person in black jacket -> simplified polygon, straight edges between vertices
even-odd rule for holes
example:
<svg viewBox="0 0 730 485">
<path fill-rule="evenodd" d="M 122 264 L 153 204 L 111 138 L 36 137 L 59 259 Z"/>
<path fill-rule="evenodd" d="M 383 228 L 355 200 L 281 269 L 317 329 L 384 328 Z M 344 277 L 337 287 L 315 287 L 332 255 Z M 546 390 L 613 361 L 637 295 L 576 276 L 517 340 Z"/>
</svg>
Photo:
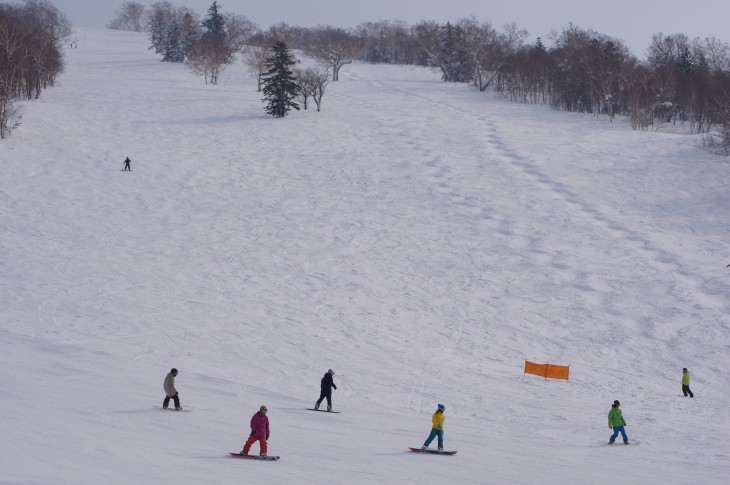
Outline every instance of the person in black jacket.
<svg viewBox="0 0 730 485">
<path fill-rule="evenodd" d="M 321 381 L 321 393 L 319 398 L 315 405 L 314 409 L 318 410 L 320 405 L 322 401 L 326 398 L 327 402 L 327 411 L 332 411 L 332 402 L 331 397 L 332 393 L 332 389 L 337 389 L 337 386 L 334 384 L 333 379 L 334 372 L 331 368 L 324 375 Z"/>
</svg>

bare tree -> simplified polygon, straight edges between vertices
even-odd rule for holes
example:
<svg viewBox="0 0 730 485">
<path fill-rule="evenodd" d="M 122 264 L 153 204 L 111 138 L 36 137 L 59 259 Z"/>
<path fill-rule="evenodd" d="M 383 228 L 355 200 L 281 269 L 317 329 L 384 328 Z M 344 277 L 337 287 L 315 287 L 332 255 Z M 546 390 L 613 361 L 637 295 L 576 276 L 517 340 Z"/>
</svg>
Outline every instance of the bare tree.
<svg viewBox="0 0 730 485">
<path fill-rule="evenodd" d="M 355 38 L 349 33 L 342 29 L 327 26 L 325 27 L 318 27 L 315 32 L 316 37 L 306 51 L 308 55 L 312 57 L 320 63 L 332 70 L 332 81 L 339 81 L 339 70 L 346 64 L 352 63 L 356 56 L 357 52 L 357 43 Z"/>
<path fill-rule="evenodd" d="M 0 93 L 0 139 L 6 138 L 10 133 L 11 131 L 20 126 L 22 117 L 21 114 L 21 108 L 15 104 L 12 100 Z"/>
<path fill-rule="evenodd" d="M 223 15 L 225 22 L 226 39 L 228 47 L 232 52 L 236 52 L 242 50 L 244 46 L 248 43 L 252 35 L 258 30 L 258 26 L 253 22 L 244 16 L 230 13 Z"/>
<path fill-rule="evenodd" d="M 201 37 L 193 47 L 191 59 L 187 62 L 189 67 L 193 72 L 204 75 L 206 84 L 217 84 L 219 75 L 227 66 L 233 62 L 235 51 L 232 45 L 238 45 L 239 40 L 231 41 L 226 30 L 226 18 L 219 11 L 220 7 L 215 0 L 208 9 L 208 14 L 201 23 L 205 30 Z M 244 34 L 240 33 L 236 35 L 240 38 Z"/>
<path fill-rule="evenodd" d="M 320 66 L 295 70 L 297 81 L 300 88 L 300 94 L 303 99 L 303 106 L 306 111 L 307 107 L 307 100 L 311 96 L 317 107 L 318 113 L 321 109 L 321 104 L 325 89 L 330 81 L 330 75 L 329 70 Z"/>
<path fill-rule="evenodd" d="M 480 22 L 473 16 L 469 18 L 460 19 L 457 23 L 462 35 L 462 48 L 466 56 L 467 71 L 473 84 L 481 91 L 485 91 L 489 87 L 509 58 L 522 44 L 527 35 L 526 31 L 517 29 L 515 23 L 504 25 L 502 34 L 493 28 L 490 22 Z"/>
<path fill-rule="evenodd" d="M 263 80 L 263 75 L 266 69 L 267 61 L 269 54 L 270 48 L 261 46 L 256 46 L 248 45 L 243 47 L 242 51 L 244 64 L 253 72 L 255 73 L 257 80 L 257 92 L 261 92 Z M 305 104 L 305 110 L 306 108 L 306 102 Z"/>
<path fill-rule="evenodd" d="M 119 9 L 120 10 L 115 11 L 115 17 L 108 23 L 108 28 L 116 30 L 121 30 L 139 32 L 144 31 L 144 22 L 146 6 L 140 3 L 133 1 L 125 1 Z"/>
<path fill-rule="evenodd" d="M 61 42 L 70 35 L 70 25 L 63 15 L 46 1 L 27 1 L 21 6 L 0 3 L 0 138 L 7 136 L 20 122 L 20 110 L 13 102 L 20 98 L 32 99 L 39 97 L 42 89 L 52 85 L 57 75 L 63 67 L 60 49 Z"/>
<path fill-rule="evenodd" d="M 186 63 L 188 67 L 192 72 L 204 76 L 206 84 L 217 84 L 219 76 L 231 62 L 231 55 L 220 41 L 215 38 L 210 37 L 202 39 L 195 44 L 192 51 L 192 57 Z"/>
<path fill-rule="evenodd" d="M 23 9 L 33 20 L 34 25 L 48 35 L 53 43 L 58 46 L 72 35 L 72 27 L 71 23 L 62 12 L 61 12 L 48 0 L 26 0 Z"/>
</svg>

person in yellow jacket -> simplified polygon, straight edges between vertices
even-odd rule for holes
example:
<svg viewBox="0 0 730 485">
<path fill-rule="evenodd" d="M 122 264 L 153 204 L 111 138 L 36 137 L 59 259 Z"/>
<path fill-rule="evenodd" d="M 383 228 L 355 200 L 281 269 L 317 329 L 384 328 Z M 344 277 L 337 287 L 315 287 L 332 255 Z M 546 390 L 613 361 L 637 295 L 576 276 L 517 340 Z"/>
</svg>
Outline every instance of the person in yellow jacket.
<svg viewBox="0 0 730 485">
<path fill-rule="evenodd" d="M 693 398 L 694 396 L 689 386 L 690 386 L 690 375 L 687 368 L 683 368 L 682 385 L 682 389 L 684 397 L 686 397 L 689 395 L 690 398 Z"/>
<path fill-rule="evenodd" d="M 427 439 L 421 449 L 426 450 L 434 438 L 438 437 L 438 450 L 443 452 L 443 445 L 444 423 L 445 419 L 444 412 L 446 407 L 442 404 L 438 404 L 438 409 L 432 416 L 432 428 L 428 438 Z"/>
</svg>

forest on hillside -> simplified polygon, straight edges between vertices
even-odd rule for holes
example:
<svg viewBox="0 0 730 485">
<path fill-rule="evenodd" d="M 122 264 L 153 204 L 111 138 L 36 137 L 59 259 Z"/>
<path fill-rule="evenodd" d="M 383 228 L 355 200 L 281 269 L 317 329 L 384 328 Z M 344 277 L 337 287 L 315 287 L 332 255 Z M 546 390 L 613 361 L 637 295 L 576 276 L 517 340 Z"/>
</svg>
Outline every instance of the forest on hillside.
<svg viewBox="0 0 730 485">
<path fill-rule="evenodd" d="M 444 82 L 467 83 L 482 92 L 490 91 L 516 102 L 546 104 L 555 109 L 609 117 L 626 117 L 634 130 L 656 130 L 667 124 L 679 125 L 693 133 L 704 133 L 703 144 L 726 151 L 730 145 L 730 45 L 716 38 L 692 38 L 680 33 L 671 34 L 653 33 L 645 60 L 636 58 L 620 39 L 571 24 L 553 32 L 549 39 L 526 43 L 528 33 L 513 23 L 497 28 L 490 22 L 471 17 L 441 23 L 427 19 L 411 25 L 399 20 L 364 22 L 351 29 L 332 26 L 302 27 L 280 23 L 264 29 L 243 15 L 227 13 L 214 0 L 205 17 L 187 7 L 178 7 L 165 0 L 146 6 L 133 0 L 122 3 L 107 27 L 149 33 L 150 47 L 166 62 L 186 63 L 192 72 L 204 76 L 205 82 L 215 85 L 225 67 L 240 57 L 254 73 L 261 91 L 273 45 L 280 42 L 315 59 L 319 67 L 295 70 L 305 107 L 310 96 L 319 104 L 327 82 L 338 82 L 340 69 L 354 61 L 422 66 L 438 69 Z M 47 0 L 27 0 L 21 5 L 0 3 L 0 137 L 19 125 L 20 116 L 14 100 L 37 98 L 45 87 L 51 86 L 63 67 L 60 45 L 71 36 L 71 23 Z"/>
</svg>

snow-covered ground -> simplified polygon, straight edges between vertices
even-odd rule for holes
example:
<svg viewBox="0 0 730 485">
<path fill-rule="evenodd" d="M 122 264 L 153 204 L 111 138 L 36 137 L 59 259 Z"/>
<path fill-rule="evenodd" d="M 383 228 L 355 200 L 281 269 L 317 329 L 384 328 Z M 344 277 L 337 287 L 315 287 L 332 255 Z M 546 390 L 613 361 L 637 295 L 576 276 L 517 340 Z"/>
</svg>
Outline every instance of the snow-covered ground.
<svg viewBox="0 0 730 485">
<path fill-rule="evenodd" d="M 627 123 L 510 103 L 461 85 L 445 84 L 429 69 L 357 64 L 345 66 L 324 97 L 323 112 L 301 111 L 281 120 L 266 116 L 253 79 L 240 62 L 224 72 L 218 86 L 208 86 L 180 65 L 160 63 L 141 34 L 79 28 L 79 48 L 66 51 L 67 70 L 40 100 L 26 103 L 23 125 L 0 144 L 0 481 L 4 484 L 376 484 L 682 484 L 725 484 L 730 470 L 730 268 L 730 161 L 699 150 L 694 135 L 631 131 Z M 268 405 L 272 431 L 269 452 L 283 458 L 274 464 L 228 458 L 247 438 L 249 419 L 262 403 Z M 459 450 L 456 456 L 423 456 L 405 451 L 425 440 L 437 402 L 446 404 L 446 448 Z M 614 399 L 620 399 L 632 445 L 608 447 L 607 414 Z M 335 415 L 305 411 L 318 398 L 319 379 L 330 366 L 336 370 Z M 525 360 L 571 365 L 571 381 L 547 381 L 521 373 Z M 153 410 L 163 400 L 162 382 L 171 366 L 181 370 L 176 382 L 187 414 Z M 696 399 L 680 398 L 681 368 L 689 367 Z M 124 156 L 132 158 L 132 173 L 121 172 Z"/>
</svg>

